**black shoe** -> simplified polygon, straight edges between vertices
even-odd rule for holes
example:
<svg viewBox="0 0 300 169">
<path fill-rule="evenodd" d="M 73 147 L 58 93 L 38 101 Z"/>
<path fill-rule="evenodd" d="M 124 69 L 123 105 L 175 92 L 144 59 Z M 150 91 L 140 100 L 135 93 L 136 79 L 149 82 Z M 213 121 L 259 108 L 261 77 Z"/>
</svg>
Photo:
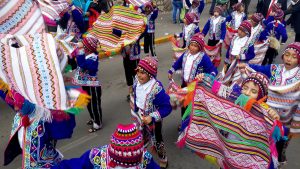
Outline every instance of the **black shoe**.
<svg viewBox="0 0 300 169">
<path fill-rule="evenodd" d="M 130 101 L 130 95 L 126 95 L 128 96 L 126 97 L 128 102 Z"/>
</svg>

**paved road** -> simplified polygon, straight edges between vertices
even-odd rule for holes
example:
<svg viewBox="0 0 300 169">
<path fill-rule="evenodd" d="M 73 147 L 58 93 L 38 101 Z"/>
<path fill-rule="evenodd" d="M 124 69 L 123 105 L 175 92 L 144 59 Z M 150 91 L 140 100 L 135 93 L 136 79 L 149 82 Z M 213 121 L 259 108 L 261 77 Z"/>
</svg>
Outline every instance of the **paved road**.
<svg viewBox="0 0 300 169">
<path fill-rule="evenodd" d="M 82 154 L 87 150 L 93 147 L 107 144 L 111 135 L 118 123 L 129 123 L 130 119 L 129 106 L 127 101 L 126 103 L 127 87 L 125 81 L 125 77 L 123 69 L 122 60 L 121 56 L 117 56 L 109 59 L 101 60 L 99 77 L 102 81 L 103 85 L 102 106 L 103 110 L 103 118 L 104 124 L 103 129 L 95 133 L 91 134 L 88 133 L 88 128 L 85 124 L 89 117 L 87 110 L 83 111 L 76 119 L 77 126 L 71 139 L 60 141 L 58 143 L 58 149 L 64 154 L 65 158 L 79 157 Z M 206 161 L 199 158 L 188 150 L 184 149 L 180 150 L 175 145 L 178 136 L 177 127 L 179 123 L 180 115 L 179 111 L 173 111 L 171 115 L 164 120 L 163 133 L 166 144 L 170 169 L 204 169 L 217 168 Z M 0 158 L 0 163 L 3 164 L 3 153 L 8 140 L 9 135 L 14 114 L 1 100 L 0 103 Z M 167 43 L 167 44 L 158 45 L 156 49 L 159 60 L 159 69 L 158 77 L 163 83 L 166 88 L 167 85 L 167 71 L 171 65 L 172 61 L 172 54 L 171 45 Z M 157 29 L 162 31 L 156 33 L 159 37 L 167 33 L 172 33 L 177 32 L 182 28 L 178 25 L 173 25 L 171 22 L 170 13 L 167 13 L 160 15 L 157 25 Z M 300 168 L 299 153 L 300 155 L 300 139 L 292 141 L 287 152 L 289 161 L 287 166 L 284 168 L 295 169 Z M 6 167 L 0 167 L 2 169 L 16 169 L 21 167 L 21 160 L 20 156 L 12 162 L 13 163 Z M 208 15 L 203 15 L 203 18 L 200 24 L 202 28 Z M 279 56 L 275 62 L 280 62 L 280 58 Z M 208 9 L 204 13 L 208 14 Z M 255 3 L 251 5 L 254 7 Z"/>
</svg>

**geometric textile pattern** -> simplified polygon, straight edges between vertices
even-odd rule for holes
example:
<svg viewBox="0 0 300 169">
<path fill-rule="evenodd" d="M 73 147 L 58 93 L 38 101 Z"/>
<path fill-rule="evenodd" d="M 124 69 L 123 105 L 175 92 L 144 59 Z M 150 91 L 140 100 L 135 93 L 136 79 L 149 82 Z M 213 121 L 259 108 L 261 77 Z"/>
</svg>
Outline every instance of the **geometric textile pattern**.
<svg viewBox="0 0 300 169">
<path fill-rule="evenodd" d="M 22 35 L 32 33 L 40 33 L 44 31 L 45 31 L 45 27 L 44 22 L 41 11 L 38 6 L 37 3 L 32 0 L 2 0 L 4 1 L 0 1 L 0 34 L 13 34 L 13 35 L 17 34 Z"/>
<path fill-rule="evenodd" d="M 88 33 L 97 38 L 100 43 L 100 47 L 102 51 L 118 50 L 122 47 L 132 43 L 136 41 L 143 32 L 145 28 L 145 23 L 143 14 L 141 14 L 134 10 L 126 7 L 120 6 L 113 6 L 108 13 L 100 15 L 100 16 L 94 24 L 91 30 L 88 31 Z"/>
<path fill-rule="evenodd" d="M 22 36 L 28 41 L 28 44 L 20 47 L 21 48 L 15 48 L 7 44 L 3 43 L 0 44 L 0 78 L 2 79 L 23 96 L 31 102 L 36 104 L 41 107 L 54 110 L 66 110 L 69 106 L 67 94 L 64 83 L 56 50 L 55 41 L 51 34 L 45 34 L 26 35 Z"/>
<path fill-rule="evenodd" d="M 198 154 L 204 156 L 208 155 L 214 157 L 219 165 L 223 168 L 242 168 L 263 169 L 268 168 L 271 159 L 269 144 L 269 139 L 271 135 L 271 124 L 267 122 L 263 114 L 252 113 L 247 111 L 231 102 L 228 101 L 213 94 L 202 86 L 198 85 L 195 90 L 193 105 L 190 123 L 180 137 L 179 141 L 184 138 L 186 147 L 192 150 Z M 236 137 L 234 138 L 224 137 L 224 131 Z"/>
</svg>

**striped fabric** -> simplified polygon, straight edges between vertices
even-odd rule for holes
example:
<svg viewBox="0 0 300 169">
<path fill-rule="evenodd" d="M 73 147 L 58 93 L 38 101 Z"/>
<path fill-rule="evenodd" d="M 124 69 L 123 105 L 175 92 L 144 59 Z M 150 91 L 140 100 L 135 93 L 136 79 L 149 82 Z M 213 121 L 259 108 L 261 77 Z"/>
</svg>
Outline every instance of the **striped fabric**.
<svg viewBox="0 0 300 169">
<path fill-rule="evenodd" d="M 129 0 L 129 2 L 135 6 L 138 6 L 139 7 L 143 5 L 148 2 L 150 1 L 148 0 Z"/>
<path fill-rule="evenodd" d="M 272 123 L 268 117 L 264 116 L 264 109 L 260 108 L 260 111 L 250 112 L 246 111 L 240 107 L 224 99 L 217 96 L 206 89 L 202 86 L 198 85 L 195 90 L 195 94 L 193 100 L 191 119 L 189 124 L 179 138 L 178 142 L 184 142 L 184 145 L 203 158 L 208 159 L 212 162 L 217 164 L 224 169 L 244 168 L 253 169 L 265 169 L 269 166 L 271 157 L 269 141 Z M 226 131 L 237 137 L 234 139 L 225 138 L 222 132 Z"/>
<path fill-rule="evenodd" d="M 268 99 L 267 104 L 273 108 L 275 108 L 278 112 L 280 116 L 280 121 L 284 124 L 290 127 L 290 132 L 294 134 L 300 134 L 300 81 L 284 86 L 269 86 L 268 95 Z"/>
<path fill-rule="evenodd" d="M 268 41 L 263 42 L 261 43 L 262 42 L 256 43 L 254 45 L 254 49 L 255 57 L 247 62 L 250 64 L 256 64 L 261 65 L 265 56 L 267 50 L 269 46 L 269 45 Z"/>
<path fill-rule="evenodd" d="M 109 13 L 101 15 L 94 24 L 91 30 L 88 31 L 89 34 L 95 37 L 99 40 L 102 51 L 107 51 L 120 50 L 122 47 L 135 42 L 144 31 L 145 25 L 144 16 L 133 10 L 122 6 L 113 6 Z M 116 30 L 121 31 L 121 37 L 113 33 L 113 27 L 115 31 Z"/>
<path fill-rule="evenodd" d="M 20 41 L 25 41 L 24 38 L 29 43 L 19 48 L 15 48 L 3 43 L 0 44 L 1 51 L 0 56 L 0 78 L 31 102 L 48 109 L 65 110 L 70 107 L 60 67 L 60 65 L 56 51 L 55 41 L 51 34 L 37 34 L 33 35 L 19 36 Z"/>
<path fill-rule="evenodd" d="M 221 61 L 221 56 L 220 56 L 221 54 L 222 44 L 218 44 L 220 45 L 212 46 L 205 45 L 204 49 L 206 54 L 210 57 L 211 60 L 215 67 L 218 67 Z"/>
<path fill-rule="evenodd" d="M 37 4 L 32 0 L 2 0 L 4 1 L 0 1 L 0 33 L 3 34 L 18 34 L 20 35 L 39 32 L 40 33 L 44 31 L 45 30 L 45 26 L 41 11 L 40 10 Z"/>
<path fill-rule="evenodd" d="M 225 47 L 227 49 L 228 49 L 232 40 L 234 36 L 235 35 L 237 34 L 237 30 L 234 29 L 228 26 L 226 28 L 226 33 L 224 41 Z"/>
<path fill-rule="evenodd" d="M 56 24 L 55 19 L 59 19 L 59 14 L 65 9 L 69 7 L 69 5 L 66 0 L 59 0 L 53 1 L 55 0 L 37 0 L 37 1 L 42 12 L 42 14 L 46 24 L 50 26 L 56 26 Z"/>
</svg>

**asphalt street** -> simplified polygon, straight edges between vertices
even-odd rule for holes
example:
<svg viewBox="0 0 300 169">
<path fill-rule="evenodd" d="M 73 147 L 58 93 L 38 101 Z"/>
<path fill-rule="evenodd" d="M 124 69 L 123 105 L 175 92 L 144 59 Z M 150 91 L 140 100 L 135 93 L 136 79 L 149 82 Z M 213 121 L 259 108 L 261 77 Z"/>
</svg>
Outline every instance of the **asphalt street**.
<svg viewBox="0 0 300 169">
<path fill-rule="evenodd" d="M 88 132 L 88 127 L 85 122 L 89 120 L 89 115 L 86 109 L 76 117 L 76 122 L 77 124 L 71 139 L 59 141 L 57 147 L 63 154 L 66 159 L 76 157 L 78 157 L 92 147 L 104 145 L 108 143 L 111 135 L 119 123 L 130 123 L 130 111 L 129 104 L 126 100 L 126 96 L 128 91 L 125 81 L 125 75 L 121 56 L 115 56 L 100 61 L 100 66 L 99 77 L 102 82 L 102 100 L 103 118 L 104 126 L 100 131 L 90 134 Z M 175 144 L 178 136 L 177 127 L 180 120 L 180 112 L 177 110 L 172 112 L 169 116 L 164 119 L 163 130 L 163 134 L 166 145 L 170 169 L 206 169 L 217 168 L 206 161 L 201 159 L 190 151 L 186 149 L 178 149 Z M 4 103 L 0 101 L 0 162 L 2 165 L 4 151 L 8 141 L 11 128 L 11 124 L 15 113 Z M 168 84 L 167 76 L 167 72 L 173 62 L 172 57 L 173 52 L 170 43 L 156 45 L 156 51 L 159 62 L 158 79 L 161 80 L 166 88 Z M 161 13 L 157 21 L 157 30 L 156 36 L 159 37 L 180 31 L 181 27 L 178 23 L 177 25 L 172 24 L 171 13 Z M 289 169 L 300 169 L 300 163 L 299 159 L 300 149 L 300 139 L 294 139 L 290 144 L 287 151 L 288 163 L 284 168 Z M 1 169 L 16 169 L 21 168 L 21 156 L 19 156 L 7 167 L 0 166 Z M 208 4 L 201 18 L 200 27 L 202 28 L 208 17 L 208 9 L 211 5 Z M 290 28 L 288 28 L 290 37 L 288 43 L 289 43 L 295 38 Z M 249 12 L 251 12 L 255 10 L 256 1 L 251 4 Z M 281 57 L 276 57 L 276 63 L 281 63 Z M 178 74 L 175 78 L 179 80 Z"/>
</svg>

